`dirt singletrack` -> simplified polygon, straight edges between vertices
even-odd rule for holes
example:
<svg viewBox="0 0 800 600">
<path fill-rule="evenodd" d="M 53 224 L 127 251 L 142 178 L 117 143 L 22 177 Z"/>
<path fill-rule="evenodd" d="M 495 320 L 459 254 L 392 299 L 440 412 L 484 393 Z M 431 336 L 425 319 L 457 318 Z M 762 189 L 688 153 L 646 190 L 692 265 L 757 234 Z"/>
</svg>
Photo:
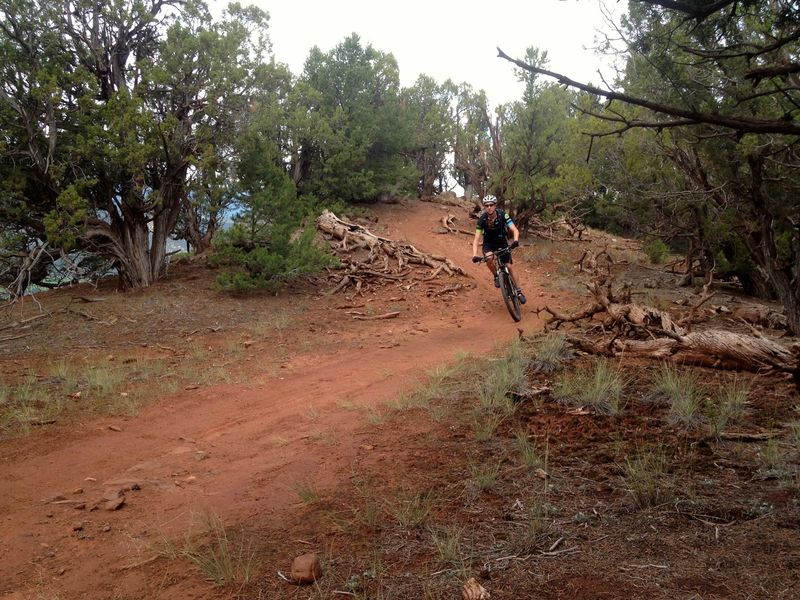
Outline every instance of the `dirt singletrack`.
<svg viewBox="0 0 800 600">
<path fill-rule="evenodd" d="M 45 428 L 28 436 L 0 443 L 0 599 L 42 597 L 75 598 L 140 598 L 150 595 L 135 566 L 153 555 L 147 549 L 161 537 L 183 536 L 195 513 L 212 512 L 227 524 L 287 520 L 298 503 L 297 482 L 312 481 L 318 489 L 331 488 L 348 475 L 351 462 L 363 450 L 355 429 L 363 420 L 351 406 L 378 409 L 402 391 L 413 387 L 427 370 L 451 360 L 460 350 L 483 355 L 499 343 L 542 328 L 533 309 L 559 293 L 544 286 L 544 269 L 518 251 L 517 272 L 528 298 L 521 324 L 513 323 L 484 266 L 470 263 L 471 238 L 465 234 L 435 234 L 440 216 L 456 213 L 463 229 L 473 228 L 464 210 L 414 201 L 376 208 L 382 235 L 410 242 L 422 251 L 446 255 L 468 272 L 463 291 L 451 298 L 397 297 L 396 289 L 383 289 L 368 298 L 376 304 L 403 303 L 397 319 L 356 321 L 335 308 L 345 303 L 344 296 L 317 296 L 302 318 L 282 332 L 292 355 L 278 364 L 273 345 L 257 342 L 250 350 L 254 359 L 237 367 L 254 370 L 244 383 L 204 386 L 158 397 L 130 418 L 99 417 L 62 427 Z M 126 503 L 120 510 L 89 510 L 109 491 L 124 489 Z M 217 597 L 218 592 L 189 583 L 169 588 L 185 597 Z M 274 302 L 290 306 L 299 299 L 287 293 Z M 378 451 L 391 453 L 391 431 Z M 264 371 L 263 365 L 274 362 L 274 369 Z"/>
</svg>

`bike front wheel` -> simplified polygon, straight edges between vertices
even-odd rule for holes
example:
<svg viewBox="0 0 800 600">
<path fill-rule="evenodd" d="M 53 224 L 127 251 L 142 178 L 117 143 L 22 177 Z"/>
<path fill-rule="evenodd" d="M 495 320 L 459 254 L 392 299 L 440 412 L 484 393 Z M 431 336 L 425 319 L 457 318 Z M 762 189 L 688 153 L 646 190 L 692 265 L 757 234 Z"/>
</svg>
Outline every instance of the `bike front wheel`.
<svg viewBox="0 0 800 600">
<path fill-rule="evenodd" d="M 511 275 L 506 269 L 501 270 L 501 284 L 500 288 L 503 299 L 507 309 L 515 322 L 519 322 L 522 316 L 521 309 L 521 305 L 518 297 L 516 284 Z"/>
</svg>

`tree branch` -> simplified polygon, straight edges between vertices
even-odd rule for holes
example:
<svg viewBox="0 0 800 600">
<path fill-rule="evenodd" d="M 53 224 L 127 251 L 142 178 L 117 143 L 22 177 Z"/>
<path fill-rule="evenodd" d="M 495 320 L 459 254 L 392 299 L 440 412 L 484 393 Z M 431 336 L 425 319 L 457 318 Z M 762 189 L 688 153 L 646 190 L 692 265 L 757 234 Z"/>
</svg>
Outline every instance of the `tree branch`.
<svg viewBox="0 0 800 600">
<path fill-rule="evenodd" d="M 561 84 L 612 100 L 618 100 L 625 103 L 646 108 L 658 113 L 691 121 L 695 124 L 707 124 L 722 127 L 739 133 L 800 135 L 800 124 L 786 121 L 767 119 L 752 119 L 688 110 L 673 106 L 662 104 L 627 94 L 598 88 L 592 85 L 576 81 L 562 74 L 530 65 L 520 60 L 512 58 L 498 47 L 498 56 L 514 64 L 524 70 L 556 79 Z M 668 123 L 653 124 L 653 128 L 672 126 Z M 682 123 L 686 125 L 692 123 Z"/>
</svg>

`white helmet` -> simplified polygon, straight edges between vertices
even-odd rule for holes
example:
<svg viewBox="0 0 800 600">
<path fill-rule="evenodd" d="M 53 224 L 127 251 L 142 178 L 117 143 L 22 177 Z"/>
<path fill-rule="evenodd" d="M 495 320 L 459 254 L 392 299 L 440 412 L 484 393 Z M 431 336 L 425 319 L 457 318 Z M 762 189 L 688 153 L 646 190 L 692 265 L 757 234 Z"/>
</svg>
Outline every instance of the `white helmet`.
<svg viewBox="0 0 800 600">
<path fill-rule="evenodd" d="M 484 206 L 488 205 L 489 204 L 496 204 L 497 200 L 495 196 L 493 195 L 487 195 L 483 198 L 482 202 Z"/>
</svg>

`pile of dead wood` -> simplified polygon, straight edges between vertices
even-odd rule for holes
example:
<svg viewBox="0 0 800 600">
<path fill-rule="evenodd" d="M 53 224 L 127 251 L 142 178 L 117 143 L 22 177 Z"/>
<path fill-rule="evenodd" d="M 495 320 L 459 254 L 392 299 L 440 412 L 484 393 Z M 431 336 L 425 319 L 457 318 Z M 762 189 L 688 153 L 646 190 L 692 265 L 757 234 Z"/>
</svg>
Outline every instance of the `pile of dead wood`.
<svg viewBox="0 0 800 600">
<path fill-rule="evenodd" d="M 798 362 L 800 355 L 800 343 L 786 344 L 768 337 L 754 327 L 750 327 L 750 334 L 736 333 L 728 330 L 712 328 L 694 331 L 690 329 L 701 320 L 698 316 L 701 306 L 712 296 L 710 279 L 698 300 L 683 317 L 677 318 L 665 311 L 631 302 L 630 286 L 625 286 L 619 291 L 613 292 L 613 277 L 606 273 L 596 273 L 587 287 L 593 299 L 592 303 L 583 309 L 566 315 L 546 305 L 538 311 L 549 314 L 545 329 L 554 330 L 567 323 L 592 322 L 588 328 L 567 336 L 567 340 L 578 349 L 593 354 L 649 358 L 710 367 L 756 371 L 776 371 L 794 374 L 795 381 L 800 381 Z"/>
<path fill-rule="evenodd" d="M 332 294 L 352 287 L 356 292 L 362 292 L 366 287 L 414 279 L 409 285 L 421 281 L 430 281 L 444 275 L 448 276 L 465 275 L 465 272 L 446 257 L 422 252 L 410 244 L 399 242 L 376 235 L 361 225 L 343 220 L 326 209 L 317 220 L 317 227 L 329 240 L 332 248 L 339 258 L 342 265 L 340 269 L 331 273 L 335 285 L 329 293 Z"/>
</svg>

